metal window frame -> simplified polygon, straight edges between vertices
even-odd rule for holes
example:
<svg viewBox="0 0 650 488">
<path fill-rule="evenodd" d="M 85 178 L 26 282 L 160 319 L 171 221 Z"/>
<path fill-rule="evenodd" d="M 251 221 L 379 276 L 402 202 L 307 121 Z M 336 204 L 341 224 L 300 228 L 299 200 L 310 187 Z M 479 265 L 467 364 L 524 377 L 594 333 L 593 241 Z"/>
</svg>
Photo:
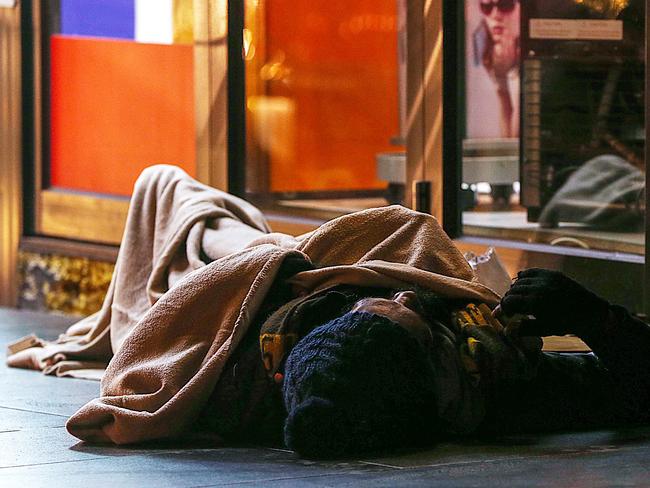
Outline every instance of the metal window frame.
<svg viewBox="0 0 650 488">
<path fill-rule="evenodd" d="M 24 116 L 23 165 L 25 176 L 23 183 L 24 202 L 24 236 L 45 236 L 86 242 L 116 245 L 121 240 L 129 204 L 128 198 L 50 188 L 48 169 L 49 153 L 48 128 L 48 83 L 49 63 L 47 50 L 42 47 L 52 29 L 52 24 L 46 22 L 48 9 L 56 7 L 56 0 L 26 0 L 22 3 L 21 22 L 23 29 L 23 104 L 22 111 Z M 228 34 L 228 3 L 237 4 L 226 0 L 194 0 L 194 35 L 196 150 L 197 176 L 199 180 L 221 189 L 229 189 L 229 169 L 237 166 L 229 159 L 228 108 L 229 98 L 228 67 L 231 38 Z"/>
<path fill-rule="evenodd" d="M 650 268 L 645 265 L 650 247 L 650 217 L 646 214 L 645 237 L 645 255 L 641 256 L 618 253 L 595 251 L 576 252 L 576 249 L 517 241 L 471 237 L 462 235 L 462 224 L 458 196 L 461 178 L 461 138 L 463 130 L 463 110 L 457 109 L 464 106 L 464 63 L 458 61 L 464 58 L 462 27 L 464 23 L 464 3 L 453 0 L 443 0 L 443 12 L 445 31 L 444 64 L 444 116 L 444 140 L 443 157 L 445 162 L 442 174 L 444 183 L 443 196 L 443 226 L 461 250 L 475 251 L 494 245 L 512 273 L 527 267 L 540 266 L 563 270 L 603 294 L 616 294 L 621 286 L 629 285 L 629 281 L 641 282 L 642 287 L 635 287 L 639 295 L 630 299 L 630 303 L 635 302 L 637 311 L 650 315 Z M 648 64 L 650 60 L 650 44 L 646 35 L 646 94 L 650 92 L 650 81 L 648 77 Z M 646 123 L 646 142 L 650 136 L 650 127 Z M 650 110 L 646 102 L 646 122 L 650 116 Z M 646 171 L 646 189 L 650 183 L 650 177 Z M 646 162 L 650 156 L 650 152 L 646 143 Z M 646 13 L 650 2 L 646 0 Z M 608 276 L 607 281 L 603 280 L 602 276 Z"/>
</svg>

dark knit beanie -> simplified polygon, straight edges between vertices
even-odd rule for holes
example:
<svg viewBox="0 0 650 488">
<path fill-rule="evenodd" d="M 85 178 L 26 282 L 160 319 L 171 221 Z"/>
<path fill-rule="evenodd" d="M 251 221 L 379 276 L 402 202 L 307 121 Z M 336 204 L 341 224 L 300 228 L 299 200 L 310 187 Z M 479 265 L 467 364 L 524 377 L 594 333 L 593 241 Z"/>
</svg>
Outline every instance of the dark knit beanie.
<svg viewBox="0 0 650 488">
<path fill-rule="evenodd" d="M 286 362 L 283 389 L 284 401 L 288 415 L 285 425 L 285 443 L 303 457 L 328 458 L 383 451 L 399 447 L 416 447 L 432 444 L 435 440 L 437 414 L 432 365 L 424 349 L 406 330 L 385 317 L 361 312 L 350 312 L 316 328 L 298 342 L 291 352 Z"/>
</svg>

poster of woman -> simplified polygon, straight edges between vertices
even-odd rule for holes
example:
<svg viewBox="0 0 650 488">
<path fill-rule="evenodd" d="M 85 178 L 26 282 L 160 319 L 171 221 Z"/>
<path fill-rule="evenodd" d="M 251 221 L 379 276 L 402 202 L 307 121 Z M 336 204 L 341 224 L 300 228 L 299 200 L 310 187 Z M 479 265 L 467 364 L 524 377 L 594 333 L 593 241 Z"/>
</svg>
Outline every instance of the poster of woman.
<svg viewBox="0 0 650 488">
<path fill-rule="evenodd" d="M 515 138 L 519 136 L 520 30 L 520 0 L 466 0 L 465 5 L 466 103 L 467 138 L 472 139 L 497 138 Z"/>
</svg>

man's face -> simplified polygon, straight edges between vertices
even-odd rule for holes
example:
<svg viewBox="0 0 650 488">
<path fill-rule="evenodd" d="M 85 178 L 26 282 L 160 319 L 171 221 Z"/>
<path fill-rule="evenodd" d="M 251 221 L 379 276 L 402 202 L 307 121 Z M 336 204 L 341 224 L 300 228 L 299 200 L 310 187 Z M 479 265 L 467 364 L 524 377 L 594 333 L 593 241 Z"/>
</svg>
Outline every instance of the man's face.
<svg viewBox="0 0 650 488">
<path fill-rule="evenodd" d="M 361 300 L 356 303 L 351 310 L 354 312 L 364 312 L 371 313 L 385 317 L 396 323 L 405 329 L 425 347 L 429 347 L 432 342 L 432 333 L 428 324 L 421 315 L 421 311 L 415 291 L 399 291 L 389 298 L 368 297 Z"/>
<path fill-rule="evenodd" d="M 462 364 L 459 351 L 463 339 L 452 322 L 450 314 L 440 309 L 440 301 L 432 293 L 420 290 L 416 292 L 408 290 L 395 293 L 390 298 L 365 298 L 359 301 L 353 306 L 352 311 L 372 313 L 386 317 L 405 329 L 424 346 L 434 367 L 439 415 L 442 420 L 448 423 L 452 431 L 461 432 L 463 427 L 471 430 L 473 423 L 482 417 L 483 400 L 481 393 L 472 383 Z"/>
<path fill-rule="evenodd" d="M 458 342 L 457 331 L 451 320 L 451 314 L 445 302 L 433 292 L 419 288 L 415 290 L 401 290 L 392 292 L 387 298 L 369 297 L 357 301 L 350 311 L 373 313 L 388 318 L 405 329 L 427 349 L 434 345 L 444 342 L 449 344 Z M 445 341 L 441 341 L 441 337 L 445 337 Z"/>
<path fill-rule="evenodd" d="M 507 39 L 512 39 L 518 36 L 520 7 L 518 0 L 478 0 L 480 9 L 483 15 L 493 42 L 497 44 Z"/>
</svg>

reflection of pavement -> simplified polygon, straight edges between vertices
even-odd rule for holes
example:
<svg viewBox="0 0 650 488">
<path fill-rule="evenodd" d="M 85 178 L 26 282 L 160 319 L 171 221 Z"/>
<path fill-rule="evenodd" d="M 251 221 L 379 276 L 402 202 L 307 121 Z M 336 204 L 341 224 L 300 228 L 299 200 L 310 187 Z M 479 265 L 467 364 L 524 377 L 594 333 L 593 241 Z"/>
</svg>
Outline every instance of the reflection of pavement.
<svg viewBox="0 0 650 488">
<path fill-rule="evenodd" d="M 511 184 L 519 180 L 519 141 L 515 138 L 497 139 L 463 139 L 463 152 L 462 181 L 469 184 L 483 182 L 494 184 Z"/>
<path fill-rule="evenodd" d="M 492 212 L 469 212 L 463 212 L 462 220 L 463 224 L 463 234 L 473 236 L 487 237 L 508 240 L 516 240 L 524 242 L 549 244 L 554 241 L 558 245 L 573 247 L 582 247 L 575 241 L 556 241 L 563 238 L 572 238 L 586 245 L 589 249 L 643 255 L 644 251 L 645 235 L 643 231 L 635 232 L 618 232 L 589 229 L 585 224 L 575 224 L 559 223 L 559 227 L 548 229 L 540 228 L 537 223 L 527 221 L 527 215 L 525 211 Z"/>
</svg>

